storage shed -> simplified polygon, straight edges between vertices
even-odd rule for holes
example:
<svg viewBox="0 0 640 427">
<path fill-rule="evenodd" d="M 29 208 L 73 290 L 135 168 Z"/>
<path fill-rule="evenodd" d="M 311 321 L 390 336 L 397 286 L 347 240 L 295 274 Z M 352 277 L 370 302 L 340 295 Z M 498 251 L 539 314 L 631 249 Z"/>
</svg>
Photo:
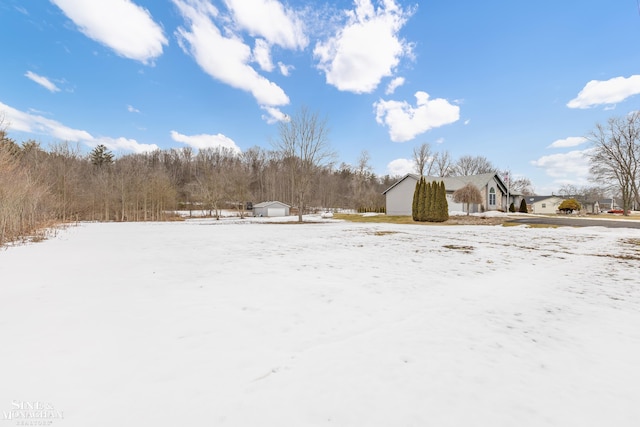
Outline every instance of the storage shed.
<svg viewBox="0 0 640 427">
<path fill-rule="evenodd" d="M 253 205 L 253 215 L 257 217 L 267 217 L 290 216 L 290 206 L 281 202 L 277 201 L 268 201 Z"/>
</svg>

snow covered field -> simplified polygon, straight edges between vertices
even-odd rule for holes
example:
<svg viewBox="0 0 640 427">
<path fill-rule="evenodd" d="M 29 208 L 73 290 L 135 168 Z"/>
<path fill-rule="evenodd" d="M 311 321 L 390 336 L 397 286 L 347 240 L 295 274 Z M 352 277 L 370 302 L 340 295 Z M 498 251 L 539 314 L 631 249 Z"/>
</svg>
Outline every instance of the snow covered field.
<svg viewBox="0 0 640 427">
<path fill-rule="evenodd" d="M 453 227 L 347 223 L 269 224 L 263 220 L 199 219 L 175 223 L 129 223 L 85 224 L 65 230 L 49 241 L 0 250 L 0 427 L 17 425 L 94 426 L 520 426 L 638 426 L 640 420 L 640 230 L 592 228 L 531 229 L 522 227 L 459 226 Z M 19 424 L 30 414 L 44 417 L 27 421 L 49 424 Z"/>
</svg>

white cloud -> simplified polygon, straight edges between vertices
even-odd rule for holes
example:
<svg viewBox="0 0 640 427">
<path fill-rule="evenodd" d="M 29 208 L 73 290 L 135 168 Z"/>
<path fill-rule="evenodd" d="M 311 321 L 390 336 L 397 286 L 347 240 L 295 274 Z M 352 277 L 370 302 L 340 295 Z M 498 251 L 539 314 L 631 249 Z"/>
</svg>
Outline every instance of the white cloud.
<svg viewBox="0 0 640 427">
<path fill-rule="evenodd" d="M 240 37 L 232 35 L 225 37 L 212 20 L 218 15 L 218 11 L 208 1 L 198 0 L 173 0 L 187 22 L 187 28 L 179 27 L 176 32 L 181 47 L 186 53 L 191 55 L 202 69 L 213 78 L 231 86 L 251 93 L 260 105 L 267 106 L 277 106 L 289 104 L 289 98 L 281 88 L 258 73 L 248 64 L 252 59 L 252 53 L 250 47 L 245 44 Z"/>
<path fill-rule="evenodd" d="M 580 92 L 577 97 L 567 103 L 568 108 L 578 108 L 583 109 L 602 104 L 614 104 L 622 101 L 629 97 L 640 93 L 640 75 L 633 75 L 627 78 L 621 77 L 617 77 L 604 81 L 593 80 L 588 82 Z"/>
<path fill-rule="evenodd" d="M 564 139 L 560 139 L 555 141 L 546 148 L 559 148 L 574 147 L 582 144 L 588 141 L 583 137 L 569 137 Z"/>
<path fill-rule="evenodd" d="M 103 137 L 96 138 L 87 131 L 75 129 L 66 126 L 57 121 L 46 118 L 40 115 L 23 112 L 0 102 L 0 112 L 5 113 L 5 120 L 10 130 L 49 136 L 61 141 L 76 142 L 84 143 L 89 146 L 93 147 L 101 143 L 112 149 L 138 152 L 152 151 L 159 148 L 154 144 L 141 144 L 132 139 Z"/>
<path fill-rule="evenodd" d="M 405 83 L 405 78 L 401 77 L 397 77 L 392 80 L 391 81 L 388 85 L 385 91 L 385 94 L 389 95 L 394 93 L 397 88 L 401 86 Z"/>
<path fill-rule="evenodd" d="M 274 70 L 274 65 L 271 58 L 271 49 L 269 44 L 263 39 L 256 39 L 255 42 L 253 53 L 254 60 L 259 64 L 262 70 L 270 72 Z"/>
<path fill-rule="evenodd" d="M 588 154 L 590 150 L 575 150 L 567 153 L 563 153 L 543 156 L 538 159 L 531 162 L 531 164 L 544 170 L 548 176 L 555 178 L 557 182 L 587 185 L 589 176 L 589 161 Z"/>
<path fill-rule="evenodd" d="M 163 53 L 163 45 L 169 44 L 160 26 L 153 19 L 147 10 L 127 0 L 98 1 L 76 0 L 50 0 L 55 4 L 71 19 L 86 36 L 108 47 L 121 56 L 148 64 Z"/>
<path fill-rule="evenodd" d="M 350 91 L 356 93 L 369 93 L 376 89 L 382 78 L 393 74 L 402 57 L 411 55 L 411 45 L 399 38 L 398 33 L 412 13 L 401 9 L 393 0 L 386 0 L 376 9 L 370 0 L 355 0 L 356 10 L 346 12 L 347 22 L 334 36 L 323 42 L 318 42 L 314 49 L 314 54 L 319 61 L 318 68 L 326 73 L 326 82 L 343 91 Z"/>
<path fill-rule="evenodd" d="M 291 65 L 287 65 L 281 62 L 278 62 L 278 65 L 280 73 L 284 76 L 289 76 L 291 72 L 295 67 Z"/>
<path fill-rule="evenodd" d="M 409 159 L 399 158 L 401 159 L 396 159 L 390 162 L 387 166 L 387 170 L 390 176 L 403 176 L 409 173 L 415 173 L 415 162 Z"/>
<path fill-rule="evenodd" d="M 51 92 L 55 93 L 61 91 L 54 83 L 50 81 L 47 77 L 41 76 L 28 70 L 25 74 L 26 77 L 38 84 L 42 86 Z"/>
<path fill-rule="evenodd" d="M 128 105 L 127 108 L 128 111 L 132 113 L 140 113 L 140 111 L 132 106 L 130 105 Z"/>
<path fill-rule="evenodd" d="M 285 8 L 279 1 L 273 0 L 225 0 L 226 5 L 232 13 L 236 24 L 254 37 L 262 37 L 272 45 L 277 45 L 289 49 L 302 49 L 307 46 L 308 42 L 302 21 L 293 10 Z"/>
<path fill-rule="evenodd" d="M 281 111 L 280 109 L 273 107 L 263 106 L 262 109 L 268 113 L 261 118 L 269 124 L 276 123 L 282 121 L 289 121 L 289 116 Z"/>
<path fill-rule="evenodd" d="M 388 126 L 391 140 L 395 142 L 402 142 L 410 140 L 423 133 L 431 129 L 455 122 L 459 119 L 460 107 L 453 105 L 446 100 L 441 98 L 430 100 L 429 95 L 425 92 L 420 91 L 415 94 L 417 101 L 415 108 L 405 101 L 387 101 L 381 100 L 373 104 L 376 111 L 376 121 L 380 124 Z"/>
<path fill-rule="evenodd" d="M 209 134 L 191 135 L 193 136 L 184 135 L 172 130 L 171 133 L 171 138 L 175 141 L 183 143 L 197 149 L 216 148 L 221 147 L 230 149 L 238 153 L 242 152 L 233 140 L 222 134 L 211 135 Z"/>
<path fill-rule="evenodd" d="M 74 142 L 94 140 L 92 135 L 85 131 L 70 128 L 54 120 L 36 114 L 32 114 L 21 111 L 0 102 L 0 112 L 5 113 L 5 121 L 8 122 L 9 129 L 22 132 L 32 133 L 46 135 L 53 137 L 60 140 Z"/>
<path fill-rule="evenodd" d="M 471 124 L 470 123 L 471 120 L 470 119 L 466 119 L 464 122 L 464 126 L 465 125 Z"/>
<path fill-rule="evenodd" d="M 128 151 L 138 153 L 152 152 L 160 148 L 155 144 L 143 144 L 139 143 L 134 139 L 130 139 L 122 137 L 117 138 L 105 137 L 93 138 L 91 145 L 96 146 L 94 145 L 102 144 L 111 150 L 124 151 Z"/>
</svg>

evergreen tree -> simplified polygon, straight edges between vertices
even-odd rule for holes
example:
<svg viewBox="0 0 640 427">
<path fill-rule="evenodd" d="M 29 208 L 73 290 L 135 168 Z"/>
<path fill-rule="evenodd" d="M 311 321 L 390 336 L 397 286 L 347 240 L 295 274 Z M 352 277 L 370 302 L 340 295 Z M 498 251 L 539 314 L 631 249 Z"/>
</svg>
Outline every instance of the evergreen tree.
<svg viewBox="0 0 640 427">
<path fill-rule="evenodd" d="M 421 177 L 420 184 L 420 192 L 419 197 L 418 210 L 417 221 L 425 221 L 426 203 L 428 197 L 428 186 L 424 177 Z"/>
<path fill-rule="evenodd" d="M 514 203 L 512 202 L 509 206 L 508 210 L 513 213 L 516 212 Z"/>
<path fill-rule="evenodd" d="M 519 209 L 520 214 L 521 213 L 528 213 L 527 203 L 526 202 L 524 198 L 521 201 Z"/>
<path fill-rule="evenodd" d="M 412 206 L 412 218 L 414 221 L 418 221 L 418 214 L 419 216 L 418 206 L 420 198 L 420 193 L 422 181 L 422 176 L 416 183 L 413 199 Z"/>
<path fill-rule="evenodd" d="M 448 203 L 446 197 L 446 190 L 445 185 L 443 181 L 441 181 L 439 187 L 439 219 L 441 223 L 449 219 L 448 208 Z"/>
<path fill-rule="evenodd" d="M 89 157 L 92 164 L 99 167 L 112 164 L 114 161 L 114 156 L 108 149 L 105 145 L 99 144 L 90 152 Z"/>
<path fill-rule="evenodd" d="M 433 209 L 433 193 L 432 182 L 425 182 L 425 187 L 426 189 L 425 194 L 424 209 L 422 218 L 422 221 L 431 221 Z"/>
</svg>

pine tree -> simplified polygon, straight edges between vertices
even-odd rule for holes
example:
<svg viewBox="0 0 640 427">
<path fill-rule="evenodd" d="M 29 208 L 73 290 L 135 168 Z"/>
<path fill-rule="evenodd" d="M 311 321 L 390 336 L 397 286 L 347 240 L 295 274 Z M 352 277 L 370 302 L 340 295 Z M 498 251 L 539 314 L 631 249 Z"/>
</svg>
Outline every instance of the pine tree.
<svg viewBox="0 0 640 427">
<path fill-rule="evenodd" d="M 443 181 L 441 181 L 439 187 L 439 216 L 440 222 L 444 222 L 449 219 L 448 208 L 448 203 L 446 197 L 446 190 L 445 185 Z"/>
<path fill-rule="evenodd" d="M 418 216 L 419 214 L 418 207 L 420 196 L 421 185 L 422 181 L 422 176 L 416 183 L 413 199 L 412 208 L 412 218 L 414 221 L 418 221 Z"/>
<path fill-rule="evenodd" d="M 419 195 L 418 208 L 417 221 L 424 221 L 425 217 L 426 201 L 428 189 L 426 181 L 424 177 L 421 177 L 420 184 L 420 191 Z"/>
<path fill-rule="evenodd" d="M 114 163 L 114 156 L 108 149 L 105 145 L 99 144 L 91 151 L 89 155 L 91 163 L 96 166 L 100 167 Z"/>
<path fill-rule="evenodd" d="M 425 182 L 425 189 L 424 206 L 423 210 L 422 221 L 431 221 L 433 209 L 433 193 L 432 182 Z"/>
<path fill-rule="evenodd" d="M 508 210 L 513 213 L 516 212 L 514 203 L 512 202 L 509 206 Z"/>
<path fill-rule="evenodd" d="M 526 202 L 524 198 L 521 201 L 519 211 L 521 213 L 528 213 L 527 203 Z"/>
</svg>

